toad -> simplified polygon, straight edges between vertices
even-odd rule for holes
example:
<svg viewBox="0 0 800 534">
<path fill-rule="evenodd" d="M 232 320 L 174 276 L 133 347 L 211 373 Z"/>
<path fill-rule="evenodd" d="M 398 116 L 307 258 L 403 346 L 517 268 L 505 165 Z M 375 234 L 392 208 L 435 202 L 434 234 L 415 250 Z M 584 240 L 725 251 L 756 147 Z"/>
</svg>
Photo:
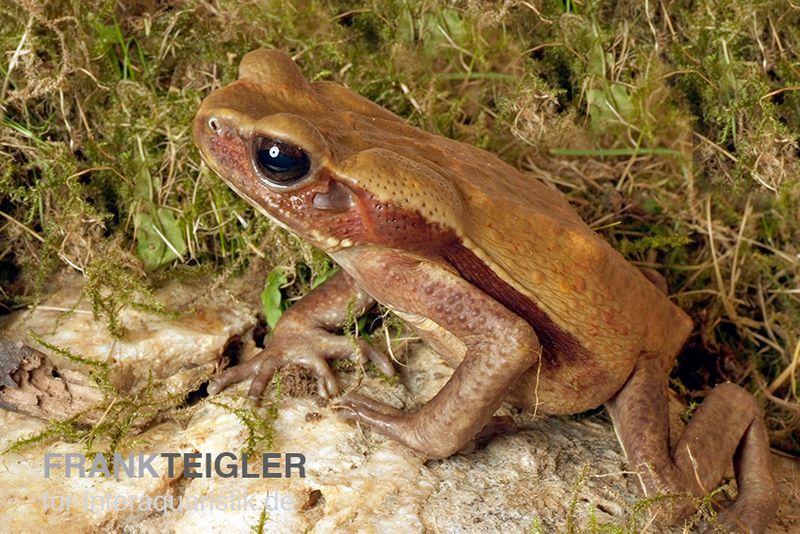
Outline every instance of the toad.
<svg viewBox="0 0 800 534">
<path fill-rule="evenodd" d="M 327 253 L 342 269 L 283 314 L 263 351 L 254 359 L 225 370 L 208 385 L 211 395 L 231 384 L 250 377 L 249 397 L 258 399 L 276 370 L 289 362 L 310 368 L 324 397 L 338 395 L 338 384 L 327 363 L 330 358 L 353 356 L 352 340 L 334 333 L 352 312 L 362 313 L 377 301 L 389 308 L 430 344 L 456 369 L 450 379 L 430 401 L 413 411 L 402 411 L 353 392 L 340 399 L 350 417 L 432 458 L 444 458 L 462 449 L 494 423 L 493 415 L 503 402 L 544 414 L 575 414 L 605 404 L 629 463 L 638 470 L 644 495 L 670 494 L 665 515 L 673 522 L 692 514 L 698 500 L 716 487 L 735 454 L 739 497 L 719 515 L 729 528 L 761 532 L 776 509 L 767 432 L 756 401 L 747 391 L 731 383 L 718 384 L 705 399 L 676 443 L 669 442 L 668 375 L 693 326 L 688 316 L 669 300 L 655 279 L 629 263 L 581 220 L 562 194 L 481 149 L 414 128 L 398 116 L 338 84 L 326 81 L 308 82 L 292 59 L 277 50 L 257 50 L 246 55 L 240 64 L 238 80 L 211 93 L 201 104 L 193 125 L 193 137 L 207 165 L 235 191 L 269 218 Z M 362 341 L 358 353 L 392 374 L 391 363 L 379 352 Z"/>
</svg>

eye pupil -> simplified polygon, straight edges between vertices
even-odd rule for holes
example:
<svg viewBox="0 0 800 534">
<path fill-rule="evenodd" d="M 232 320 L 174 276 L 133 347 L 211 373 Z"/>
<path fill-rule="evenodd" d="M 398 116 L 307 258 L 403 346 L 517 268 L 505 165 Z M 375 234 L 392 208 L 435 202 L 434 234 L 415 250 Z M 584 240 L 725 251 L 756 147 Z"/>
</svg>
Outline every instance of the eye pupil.
<svg viewBox="0 0 800 534">
<path fill-rule="evenodd" d="M 266 169 L 274 173 L 279 173 L 286 172 L 292 169 L 297 163 L 291 155 L 286 153 L 282 153 L 280 149 L 274 146 L 267 150 L 261 149 L 258 151 L 257 156 L 260 164 Z"/>
<path fill-rule="evenodd" d="M 275 186 L 291 186 L 303 179 L 308 173 L 310 169 L 310 160 L 306 152 L 298 147 L 278 140 L 256 137 L 253 143 L 253 164 L 259 176 L 269 184 Z"/>
</svg>

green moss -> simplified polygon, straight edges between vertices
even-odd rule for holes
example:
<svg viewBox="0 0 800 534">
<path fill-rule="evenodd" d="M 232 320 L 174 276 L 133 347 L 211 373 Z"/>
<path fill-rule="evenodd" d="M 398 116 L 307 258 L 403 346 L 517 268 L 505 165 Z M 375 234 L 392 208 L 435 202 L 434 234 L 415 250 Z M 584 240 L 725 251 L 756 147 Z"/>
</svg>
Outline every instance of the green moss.
<svg viewBox="0 0 800 534">
<path fill-rule="evenodd" d="M 87 282 L 84 291 L 90 300 L 95 318 L 106 322 L 109 332 L 116 337 L 123 337 L 126 332 L 124 326 L 119 323 L 119 312 L 129 305 L 153 313 L 163 315 L 170 315 L 165 308 L 145 285 L 141 279 L 135 276 L 133 272 L 116 262 L 111 258 L 105 257 L 95 259 L 86 269 Z"/>
<path fill-rule="evenodd" d="M 589 469 L 589 464 L 584 464 L 582 468 L 579 476 L 574 484 L 572 494 L 569 505 L 567 509 L 567 515 L 565 523 L 565 531 L 570 534 L 573 534 L 578 531 L 577 518 L 576 520 L 577 507 L 580 496 L 580 493 L 585 483 L 586 476 L 588 475 Z"/>
<path fill-rule="evenodd" d="M 253 458 L 265 451 L 273 451 L 275 436 L 274 424 L 278 416 L 277 399 L 262 407 L 258 407 L 250 403 L 244 407 L 233 405 L 219 401 L 211 401 L 211 403 L 224 409 L 237 417 L 247 429 L 248 433 L 242 452 Z M 279 397 L 280 386 L 279 375 L 276 375 L 276 399 Z"/>
<path fill-rule="evenodd" d="M 252 457 L 259 456 L 263 452 L 273 450 L 275 438 L 274 424 L 278 417 L 278 406 L 282 397 L 282 380 L 280 371 L 277 371 L 272 380 L 274 387 L 272 397 L 265 405 L 257 405 L 245 399 L 237 399 L 236 404 L 232 404 L 218 400 L 210 401 L 213 405 L 221 407 L 238 418 L 248 431 L 248 435 L 242 453 Z"/>
<path fill-rule="evenodd" d="M 52 440 L 72 442 L 72 443 L 79 442 L 84 434 L 79 428 L 75 418 L 69 418 L 71 419 L 54 421 L 49 422 L 46 429 L 38 433 L 18 439 L 10 443 L 7 448 L 2 451 L 2 454 L 9 454 L 18 452 L 30 446 L 40 443 L 48 442 Z"/>
<path fill-rule="evenodd" d="M 271 518 L 267 508 L 266 502 L 259 515 L 259 518 L 257 524 L 252 526 L 251 531 L 255 534 L 263 534 L 267 522 Z"/>
<path fill-rule="evenodd" d="M 643 237 L 634 241 L 626 239 L 621 240 L 619 244 L 619 249 L 622 254 L 626 256 L 634 255 L 653 250 L 660 250 L 681 247 L 691 243 L 691 239 L 685 235 L 679 235 L 666 233 L 662 227 L 654 229 L 654 233 L 659 233 L 664 235 L 652 235 Z"/>
<path fill-rule="evenodd" d="M 47 342 L 31 330 L 28 334 L 33 341 L 55 353 L 60 355 L 72 362 L 83 366 L 87 366 L 91 368 L 90 377 L 97 387 L 107 396 L 115 394 L 116 390 L 111 381 L 111 365 L 107 362 L 91 358 L 84 357 L 75 353 L 67 348 L 58 346 Z"/>
<path fill-rule="evenodd" d="M 104 395 L 104 399 L 99 405 L 65 420 L 51 420 L 43 431 L 14 441 L 4 450 L 3 454 L 19 451 L 35 444 L 62 441 L 82 444 L 87 456 L 93 456 L 99 446 L 107 457 L 111 457 L 114 453 L 142 445 L 140 435 L 143 428 L 160 414 L 174 411 L 185 403 L 187 395 L 199 385 L 192 385 L 182 392 L 167 393 L 163 383 L 152 379 L 151 375 L 145 385 L 138 390 L 124 394 L 115 387 L 109 377 L 113 369 L 110 364 L 81 356 L 66 348 L 51 344 L 32 334 L 36 342 L 75 363 L 92 368 L 90 376 Z M 86 420 L 97 420 L 92 424 L 87 424 Z"/>
</svg>

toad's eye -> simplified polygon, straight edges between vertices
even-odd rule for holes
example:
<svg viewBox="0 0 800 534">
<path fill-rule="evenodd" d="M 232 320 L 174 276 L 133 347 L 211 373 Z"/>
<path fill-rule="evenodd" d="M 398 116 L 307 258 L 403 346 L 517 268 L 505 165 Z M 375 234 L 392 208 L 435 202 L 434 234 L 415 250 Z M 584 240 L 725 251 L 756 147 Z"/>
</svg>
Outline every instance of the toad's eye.
<svg viewBox="0 0 800 534">
<path fill-rule="evenodd" d="M 253 139 L 253 164 L 260 177 L 271 185 L 279 187 L 288 187 L 297 183 L 307 176 L 311 165 L 309 157 L 304 150 L 296 146 L 280 141 L 259 136 Z"/>
</svg>

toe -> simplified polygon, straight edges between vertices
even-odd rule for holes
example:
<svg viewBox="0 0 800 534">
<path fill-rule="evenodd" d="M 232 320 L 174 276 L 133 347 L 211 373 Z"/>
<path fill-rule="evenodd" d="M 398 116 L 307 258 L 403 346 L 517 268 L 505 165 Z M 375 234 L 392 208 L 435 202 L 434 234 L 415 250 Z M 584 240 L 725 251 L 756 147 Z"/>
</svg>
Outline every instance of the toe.
<svg viewBox="0 0 800 534">
<path fill-rule="evenodd" d="M 355 394 L 348 394 L 343 403 L 336 407 L 340 416 L 347 421 L 365 424 L 380 433 L 394 438 L 404 442 L 405 426 L 407 418 L 401 411 L 363 396 Z"/>
<path fill-rule="evenodd" d="M 258 372 L 262 362 L 258 356 L 249 361 L 227 369 L 220 375 L 211 380 L 207 389 L 209 394 L 213 395 L 219 392 L 231 384 L 241 381 Z"/>
<path fill-rule="evenodd" d="M 395 376 L 395 371 L 391 360 L 388 356 L 365 341 L 361 339 L 360 344 L 362 354 L 377 367 L 385 376 Z"/>
<path fill-rule="evenodd" d="M 310 370 L 317 380 L 318 392 L 322 398 L 329 398 L 338 394 L 338 383 L 327 362 L 322 356 L 316 355 L 301 358 L 297 363 Z"/>
<path fill-rule="evenodd" d="M 247 395 L 249 399 L 256 401 L 261 397 L 269 382 L 278 368 L 285 364 L 281 357 L 270 357 L 265 359 L 257 371 L 250 385 Z"/>
<path fill-rule="evenodd" d="M 394 417 L 399 417 L 403 415 L 402 410 L 360 394 L 351 392 L 342 397 L 342 405 L 350 407 L 353 411 L 366 413 L 381 414 Z"/>
</svg>

